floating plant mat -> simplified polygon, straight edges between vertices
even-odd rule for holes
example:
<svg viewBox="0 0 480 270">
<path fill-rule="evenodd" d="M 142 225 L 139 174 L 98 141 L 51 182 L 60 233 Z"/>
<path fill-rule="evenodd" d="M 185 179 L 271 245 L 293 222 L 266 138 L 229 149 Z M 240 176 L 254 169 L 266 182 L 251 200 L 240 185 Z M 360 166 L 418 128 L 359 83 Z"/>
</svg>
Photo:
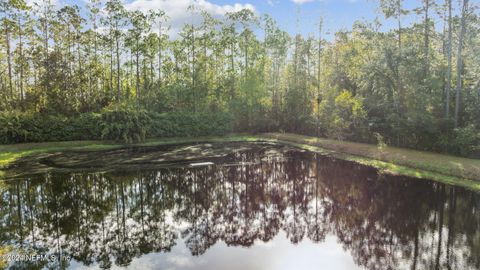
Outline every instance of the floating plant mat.
<svg viewBox="0 0 480 270">
<path fill-rule="evenodd" d="M 251 165 L 260 162 L 260 158 L 255 161 L 245 162 L 247 153 L 256 152 L 262 153 L 261 159 L 265 160 L 272 159 L 285 159 L 283 154 L 289 151 L 303 151 L 291 146 L 266 142 L 229 142 L 227 143 L 195 143 L 155 146 L 144 146 L 128 147 L 111 150 L 87 151 L 72 151 L 45 153 L 24 157 L 11 164 L 7 171 L 7 178 L 11 179 L 17 177 L 48 172 L 75 172 L 129 170 L 149 169 L 171 167 L 197 166 L 194 164 L 211 164 L 229 166 Z"/>
</svg>

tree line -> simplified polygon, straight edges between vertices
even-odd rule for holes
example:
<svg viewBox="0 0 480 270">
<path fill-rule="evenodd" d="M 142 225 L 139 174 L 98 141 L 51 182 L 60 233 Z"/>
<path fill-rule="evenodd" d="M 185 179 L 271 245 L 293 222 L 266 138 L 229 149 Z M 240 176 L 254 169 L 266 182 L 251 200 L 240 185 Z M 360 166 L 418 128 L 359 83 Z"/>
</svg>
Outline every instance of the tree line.
<svg viewBox="0 0 480 270">
<path fill-rule="evenodd" d="M 187 112 L 194 114 L 205 111 L 232 114 L 233 130 L 252 131 L 285 131 L 367 142 L 384 142 L 394 145 L 469 155 L 478 149 L 480 118 L 480 48 L 478 6 L 468 0 L 420 0 L 417 8 L 406 10 L 401 0 L 377 0 L 380 16 L 374 22 L 358 21 L 349 29 L 336 32 L 331 40 L 323 38 L 322 21 L 319 17 L 318 32 L 306 36 L 290 34 L 280 28 L 273 18 L 266 14 L 260 16 L 249 8 L 227 13 L 221 18 L 211 15 L 193 2 L 186 11 L 195 20 L 187 21 L 175 36 L 169 30 L 171 18 L 162 10 L 143 11 L 126 9 L 120 0 L 91 0 L 83 7 L 67 4 L 55 7 L 50 0 L 42 0 L 29 6 L 22 0 L 7 0 L 0 4 L 1 27 L 0 56 L 0 110 L 74 117 L 84 113 L 93 113 L 126 104 L 156 113 Z M 385 22 L 394 20 L 396 27 L 387 31 L 379 30 Z M 416 21 L 406 26 L 405 16 L 415 16 Z"/>
</svg>

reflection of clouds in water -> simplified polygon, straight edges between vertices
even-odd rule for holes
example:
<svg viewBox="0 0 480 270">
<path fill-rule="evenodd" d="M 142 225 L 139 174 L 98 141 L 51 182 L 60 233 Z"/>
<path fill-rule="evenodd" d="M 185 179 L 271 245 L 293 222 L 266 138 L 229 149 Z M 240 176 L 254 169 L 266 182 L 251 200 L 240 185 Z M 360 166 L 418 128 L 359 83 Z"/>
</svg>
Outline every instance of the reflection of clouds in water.
<svg viewBox="0 0 480 270">
<path fill-rule="evenodd" d="M 286 238 L 282 238 L 280 249 L 276 248 L 274 253 L 277 258 L 273 269 L 284 270 L 296 269 L 311 270 L 315 269 L 338 270 L 348 270 L 365 269 L 355 264 L 349 252 L 344 250 L 336 237 L 332 235 L 328 235 L 325 240 L 325 241 L 320 244 L 314 243 L 310 240 L 306 239 L 298 244 L 292 250 L 291 243 Z"/>
<path fill-rule="evenodd" d="M 438 257 L 440 269 L 453 261 L 452 269 L 477 269 L 478 258 L 474 254 L 480 243 L 473 241 L 480 225 L 479 217 L 474 215 L 479 206 L 475 202 L 478 196 L 466 190 L 413 179 L 395 178 L 388 181 L 376 181 L 376 171 L 347 162 L 319 158 L 311 153 L 277 149 L 273 145 L 229 154 L 223 159 L 214 161 L 217 165 L 199 168 L 169 168 L 120 173 L 53 174 L 11 183 L 1 194 L 7 205 L 0 205 L 0 218 L 5 221 L 8 241 L 28 246 L 35 235 L 36 247 L 55 252 L 58 243 L 63 251 L 89 267 L 75 261 L 71 261 L 71 269 L 98 269 L 102 266 L 118 269 L 227 269 L 231 270 L 258 269 L 352 269 L 410 269 L 413 260 L 417 262 L 417 269 L 434 269 Z M 418 257 L 412 254 L 417 241 Z M 224 167 L 223 163 L 241 165 Z M 20 219 L 17 212 L 10 209 L 21 209 Z M 443 238 L 437 233 L 441 227 Z"/>
<path fill-rule="evenodd" d="M 207 260 L 197 257 L 193 257 L 190 252 L 185 246 L 182 241 L 179 241 L 177 245 L 173 248 L 171 253 L 153 253 L 145 255 L 140 258 L 135 259 L 128 268 L 135 269 L 147 269 L 145 270 L 153 269 L 169 269 L 173 270 L 184 269 L 197 269 L 201 265 L 207 263 Z M 121 268 L 115 267 L 111 269 L 125 269 Z"/>
<path fill-rule="evenodd" d="M 195 265 L 192 259 L 186 254 L 185 254 L 181 256 L 177 254 L 176 255 L 168 256 L 168 258 L 166 258 L 167 262 L 175 266 L 175 269 L 182 268 L 190 268 L 194 266 L 196 266 Z"/>
<path fill-rule="evenodd" d="M 135 259 L 129 267 L 132 269 L 164 269 L 187 270 L 191 269 L 200 270 L 225 269 L 232 270 L 289 270 L 293 269 L 312 270 L 322 269 L 327 270 L 348 270 L 365 269 L 361 267 L 356 266 L 349 253 L 342 248 L 334 235 L 327 236 L 325 242 L 319 245 L 307 239 L 298 244 L 292 250 L 292 244 L 287 238 L 285 233 L 280 232 L 273 240 L 267 243 L 258 240 L 252 248 L 245 248 L 240 246 L 234 247 L 229 247 L 222 242 L 218 242 L 201 256 L 192 256 L 181 239 L 173 250 L 171 254 L 151 254 L 143 256 L 139 259 Z"/>
</svg>

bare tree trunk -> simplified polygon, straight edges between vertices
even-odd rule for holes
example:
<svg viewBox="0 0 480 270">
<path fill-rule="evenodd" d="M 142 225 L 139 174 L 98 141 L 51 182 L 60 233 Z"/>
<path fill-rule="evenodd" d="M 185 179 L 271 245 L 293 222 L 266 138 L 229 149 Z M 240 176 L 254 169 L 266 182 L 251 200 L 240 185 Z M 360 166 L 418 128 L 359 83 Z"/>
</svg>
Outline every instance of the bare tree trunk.
<svg viewBox="0 0 480 270">
<path fill-rule="evenodd" d="M 128 87 L 129 87 L 133 88 L 136 83 L 136 80 L 130 79 L 135 77 L 134 72 L 135 69 L 134 64 L 134 54 L 133 49 L 130 49 L 129 52 L 130 61 L 129 63 L 127 62 L 128 67 L 128 71 L 126 73 Z M 128 99 L 128 93 L 126 93 L 126 99 Z"/>
<path fill-rule="evenodd" d="M 203 48 L 205 60 L 204 67 L 204 83 L 205 87 L 207 85 L 208 75 L 208 60 L 209 58 L 207 56 L 207 37 L 205 33 L 206 33 L 206 28 L 203 30 L 205 31 L 203 37 Z"/>
<path fill-rule="evenodd" d="M 7 53 L 8 74 L 8 78 L 9 80 L 8 85 L 10 94 L 10 98 L 13 103 L 13 87 L 12 68 L 12 62 L 10 40 L 10 33 L 8 23 L 6 23 L 5 28 L 6 45 Z"/>
<path fill-rule="evenodd" d="M 120 101 L 121 95 L 121 78 L 120 61 L 119 42 L 119 38 L 117 33 L 116 40 L 116 49 L 117 67 L 117 97 L 118 101 Z"/>
<path fill-rule="evenodd" d="M 147 63 L 148 59 L 147 59 L 146 55 L 143 55 L 142 61 L 143 65 L 143 82 L 142 89 L 138 88 L 141 90 L 139 91 L 143 90 L 143 92 L 139 92 L 139 97 L 143 97 L 147 91 L 147 90 L 149 83 L 149 72 L 147 68 Z"/>
<path fill-rule="evenodd" d="M 196 64 L 195 47 L 195 29 L 193 23 L 192 26 L 192 49 L 191 47 L 192 53 L 191 51 L 192 59 L 192 81 L 193 101 L 193 107 L 195 113 L 197 110 L 197 96 L 196 89 L 195 72 L 196 72 L 195 68 Z"/>
<path fill-rule="evenodd" d="M 23 86 L 24 72 L 24 68 L 23 49 L 23 42 L 22 27 L 20 18 L 18 18 L 19 36 L 19 44 L 20 64 L 20 79 L 19 84 L 20 90 L 20 94 L 21 106 L 23 110 L 24 91 Z"/>
<path fill-rule="evenodd" d="M 81 43 L 82 42 L 78 41 L 77 45 L 77 49 L 78 65 L 78 71 L 81 76 L 83 74 L 82 63 L 81 57 L 82 57 L 80 48 L 81 44 Z M 81 34 L 79 30 L 76 35 L 80 37 Z"/>
<path fill-rule="evenodd" d="M 162 40 L 162 25 L 160 22 L 159 27 L 159 31 L 158 56 L 158 61 L 159 65 L 158 68 L 158 72 L 159 88 L 161 88 L 162 84 L 162 48 L 161 44 Z"/>
<path fill-rule="evenodd" d="M 140 80 L 139 63 L 139 40 L 138 42 L 139 37 L 137 37 L 136 44 L 136 51 L 135 55 L 136 61 L 136 99 L 137 105 L 139 104 L 139 100 L 140 96 L 139 97 Z"/>
<path fill-rule="evenodd" d="M 402 58 L 402 27 L 401 23 L 402 7 L 402 0 L 397 0 L 397 12 L 398 36 L 398 42 L 399 58 L 400 60 L 397 69 L 397 77 L 398 89 L 399 101 L 398 99 L 399 113 L 403 115 L 404 103 L 404 94 L 403 83 L 400 72 L 401 72 L 400 65 Z M 399 144 L 398 139 L 397 142 Z"/>
<path fill-rule="evenodd" d="M 247 82 L 248 74 L 248 36 L 247 36 L 248 34 L 246 30 L 245 31 L 245 36 L 244 40 L 245 44 L 244 47 L 245 45 L 245 83 Z"/>
<path fill-rule="evenodd" d="M 153 52 L 151 56 L 149 56 L 150 66 L 150 72 L 149 76 L 150 75 L 148 88 L 151 89 L 151 85 L 153 84 L 154 78 L 154 72 L 155 74 L 154 67 L 154 59 L 155 57 Z"/>
<path fill-rule="evenodd" d="M 397 0 L 397 10 L 398 16 L 397 20 L 398 30 L 398 44 L 399 50 L 402 46 L 401 38 L 402 34 L 401 15 L 402 14 L 401 10 L 402 6 L 401 4 L 401 0 Z"/>
<path fill-rule="evenodd" d="M 319 24 L 319 31 L 318 52 L 318 60 L 317 66 L 318 64 L 317 71 L 317 137 L 321 136 L 320 135 L 320 113 L 321 93 L 321 84 L 320 86 L 321 78 L 321 54 L 322 50 L 321 43 L 322 28 L 323 24 L 323 20 L 321 17 Z"/>
<path fill-rule="evenodd" d="M 448 10 L 448 31 L 447 52 L 447 62 L 446 87 L 446 100 L 445 117 L 448 119 L 450 116 L 450 99 L 451 85 L 452 63 L 452 0 L 447 0 Z"/>
<path fill-rule="evenodd" d="M 424 18 L 424 58 L 425 56 L 424 63 L 424 74 L 425 78 L 428 74 L 429 70 L 429 7 L 430 3 L 429 0 L 424 0 L 424 13 L 425 11 Z"/>
<path fill-rule="evenodd" d="M 97 58 L 98 45 L 97 38 L 97 31 L 96 16 L 94 19 L 93 25 L 94 25 L 93 29 L 94 39 L 94 69 L 96 69 L 98 64 L 97 63 L 98 59 Z M 99 94 L 98 93 L 98 77 L 99 76 L 95 75 L 95 93 Z"/>
<path fill-rule="evenodd" d="M 110 82 L 110 91 L 114 92 L 113 91 L 113 69 L 114 64 L 113 51 L 113 40 L 112 40 L 110 48 Z"/>
<path fill-rule="evenodd" d="M 49 8 L 48 6 L 50 1 L 48 1 L 48 2 L 44 7 L 43 13 L 44 27 L 43 26 L 44 34 L 43 32 L 44 36 L 45 56 L 45 60 L 48 56 L 49 46 L 48 42 L 49 38 L 48 17 L 50 15 L 49 12 Z"/>
<path fill-rule="evenodd" d="M 460 99 L 462 84 L 462 57 L 463 43 L 466 30 L 466 20 L 468 9 L 468 4 L 469 0 L 463 0 L 463 4 L 461 22 L 461 28 L 459 38 L 458 50 L 457 55 L 457 70 L 456 93 L 455 110 L 454 121 L 454 126 L 458 128 L 459 122 L 460 103 Z"/>
<path fill-rule="evenodd" d="M 233 40 L 232 39 L 231 48 L 230 56 L 231 66 L 231 95 L 230 95 L 232 100 L 234 99 L 235 95 L 235 80 L 234 57 L 234 47 L 235 45 Z"/>
</svg>

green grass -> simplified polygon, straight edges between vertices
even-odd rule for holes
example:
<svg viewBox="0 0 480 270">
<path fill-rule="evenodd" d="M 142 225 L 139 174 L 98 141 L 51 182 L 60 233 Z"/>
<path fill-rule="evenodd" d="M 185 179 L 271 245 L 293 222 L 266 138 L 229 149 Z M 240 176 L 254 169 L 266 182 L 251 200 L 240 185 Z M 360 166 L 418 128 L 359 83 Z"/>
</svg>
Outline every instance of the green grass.
<svg viewBox="0 0 480 270">
<path fill-rule="evenodd" d="M 267 141 L 284 143 L 337 158 L 343 159 L 374 167 L 385 173 L 403 175 L 425 179 L 430 179 L 445 183 L 457 185 L 480 191 L 480 160 L 470 159 L 434 153 L 391 147 L 385 147 L 381 148 L 375 145 L 340 141 L 290 134 L 268 133 L 255 136 L 244 134 L 234 134 L 222 137 L 171 138 L 151 139 L 134 146 L 153 146 L 195 142 L 220 142 L 243 141 Z M 0 145 L 0 178 L 5 175 L 5 169 L 11 162 L 28 155 L 64 151 L 87 151 L 106 150 L 126 147 L 124 145 L 106 141 L 72 141 L 68 142 L 33 143 L 9 145 Z"/>
<path fill-rule="evenodd" d="M 348 142 L 290 134 L 269 133 L 261 135 L 263 137 L 290 144 L 312 151 L 315 151 L 341 159 L 353 161 L 362 164 L 374 167 L 386 173 L 409 176 L 424 179 L 430 179 L 449 184 L 459 185 L 475 190 L 480 191 L 480 160 L 464 158 L 453 156 L 421 151 L 392 147 L 385 147 L 381 148 L 376 145 Z"/>
</svg>

